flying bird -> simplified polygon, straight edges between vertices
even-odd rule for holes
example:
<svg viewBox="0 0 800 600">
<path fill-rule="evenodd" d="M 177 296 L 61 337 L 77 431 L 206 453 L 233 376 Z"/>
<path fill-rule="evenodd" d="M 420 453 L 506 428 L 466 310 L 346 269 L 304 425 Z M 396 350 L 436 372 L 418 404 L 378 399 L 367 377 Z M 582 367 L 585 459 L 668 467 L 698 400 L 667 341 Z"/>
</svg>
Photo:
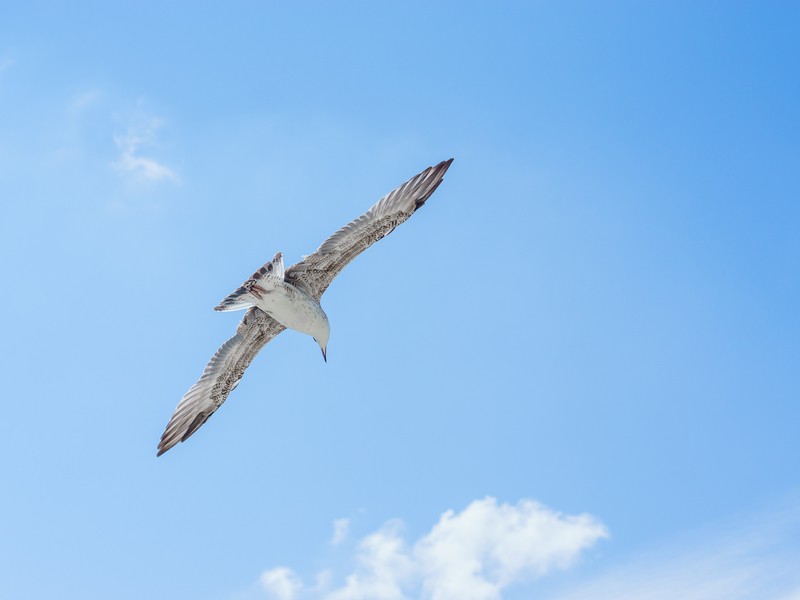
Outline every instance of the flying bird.
<svg viewBox="0 0 800 600">
<path fill-rule="evenodd" d="M 382 198 L 365 213 L 328 237 L 315 252 L 285 270 L 282 254 L 278 253 L 216 307 L 216 311 L 247 310 L 234 335 L 221 346 L 207 364 L 201 377 L 180 400 L 160 440 L 157 456 L 161 455 L 196 432 L 222 404 L 237 385 L 256 354 L 269 342 L 287 328 L 312 336 L 319 346 L 325 361 L 330 329 L 328 318 L 320 304 L 321 297 L 330 284 L 346 265 L 367 248 L 390 233 L 422 206 L 440 184 L 453 159 L 451 158 L 425 170 Z"/>
</svg>

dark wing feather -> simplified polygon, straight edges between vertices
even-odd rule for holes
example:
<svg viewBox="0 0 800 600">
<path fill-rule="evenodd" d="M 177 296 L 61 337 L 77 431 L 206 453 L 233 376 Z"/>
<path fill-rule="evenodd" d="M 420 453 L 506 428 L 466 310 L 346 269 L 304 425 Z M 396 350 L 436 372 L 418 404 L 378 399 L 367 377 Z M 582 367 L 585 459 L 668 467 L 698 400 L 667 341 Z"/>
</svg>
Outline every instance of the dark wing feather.
<svg viewBox="0 0 800 600">
<path fill-rule="evenodd" d="M 244 372 L 260 349 L 286 328 L 258 308 L 250 308 L 237 328 L 236 334 L 222 345 L 209 362 L 200 378 L 181 399 L 164 432 L 158 446 L 158 456 L 189 437 L 219 408 L 238 383 Z"/>
<path fill-rule="evenodd" d="M 431 195 L 441 182 L 443 177 L 453 160 L 452 158 L 425 170 L 382 198 L 365 213 L 342 228 L 325 240 L 315 252 L 286 270 L 285 277 L 286 281 L 302 288 L 318 300 L 333 280 L 349 262 L 375 242 L 383 238 L 411 216 Z"/>
</svg>

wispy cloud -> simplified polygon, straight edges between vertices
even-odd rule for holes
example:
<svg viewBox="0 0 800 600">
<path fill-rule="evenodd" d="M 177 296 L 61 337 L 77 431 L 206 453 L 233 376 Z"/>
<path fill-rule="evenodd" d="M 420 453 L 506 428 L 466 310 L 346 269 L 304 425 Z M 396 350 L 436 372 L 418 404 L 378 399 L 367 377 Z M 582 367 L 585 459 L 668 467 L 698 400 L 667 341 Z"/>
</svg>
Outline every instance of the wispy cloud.
<svg viewBox="0 0 800 600">
<path fill-rule="evenodd" d="M 73 113 L 78 113 L 97 104 L 103 98 L 103 92 L 97 89 L 90 89 L 74 94 L 72 97 L 67 107 L 68 112 Z"/>
<path fill-rule="evenodd" d="M 346 518 L 335 519 L 333 523 L 333 535 L 331 541 L 331 545 L 338 545 L 347 539 L 350 525 L 350 520 Z"/>
<path fill-rule="evenodd" d="M 503 589 L 513 583 L 542 576 L 554 570 L 568 568 L 579 558 L 582 552 L 608 536 L 606 528 L 591 515 L 563 515 L 530 500 L 522 500 L 515 505 L 499 504 L 492 497 L 473 502 L 461 512 L 446 511 L 431 531 L 409 546 L 404 537 L 402 521 L 392 520 L 357 543 L 354 569 L 337 588 L 330 586 L 331 574 L 328 569 L 317 575 L 317 585 L 307 587 L 292 569 L 285 567 L 272 568 L 261 575 L 260 583 L 267 596 L 276 600 L 296 600 L 308 598 L 331 600 L 406 600 L 412 596 L 433 600 L 499 600 Z"/>
<path fill-rule="evenodd" d="M 303 587 L 302 582 L 292 570 L 284 567 L 282 568 L 276 568 L 265 572 L 261 575 L 260 582 L 263 588 L 270 593 L 271 596 L 277 600 L 293 600 Z"/>
<path fill-rule="evenodd" d="M 129 128 L 125 134 L 113 136 L 115 143 L 120 151 L 120 156 L 114 164 L 115 169 L 120 173 L 127 176 L 132 176 L 148 182 L 168 181 L 179 182 L 179 178 L 173 170 L 152 158 L 141 155 L 144 150 L 158 148 L 158 140 L 157 133 L 164 123 L 158 118 L 150 118 L 141 126 Z"/>
<path fill-rule="evenodd" d="M 356 559 L 358 569 L 347 577 L 344 586 L 323 596 L 330 600 L 404 600 L 406 597 L 403 592 L 413 581 L 417 566 L 414 559 L 410 553 L 402 536 L 402 522 L 395 520 L 387 523 L 378 531 L 364 538 L 359 544 Z"/>
<path fill-rule="evenodd" d="M 732 521 L 643 555 L 571 590 L 554 596 L 550 600 L 712 600 L 800 600 L 800 546 L 797 541 L 800 533 L 800 510 L 783 510 L 757 519 Z"/>
</svg>

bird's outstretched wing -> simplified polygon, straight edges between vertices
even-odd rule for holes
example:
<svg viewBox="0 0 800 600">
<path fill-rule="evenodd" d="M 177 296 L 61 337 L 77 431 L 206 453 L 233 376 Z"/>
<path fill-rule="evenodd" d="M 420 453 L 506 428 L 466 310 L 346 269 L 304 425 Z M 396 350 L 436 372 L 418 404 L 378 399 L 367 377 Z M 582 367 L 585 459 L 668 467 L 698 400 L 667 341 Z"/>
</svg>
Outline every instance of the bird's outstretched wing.
<svg viewBox="0 0 800 600">
<path fill-rule="evenodd" d="M 284 280 L 301 288 L 318 300 L 332 281 L 350 261 L 375 242 L 381 239 L 406 220 L 428 199 L 441 182 L 453 159 L 449 159 L 425 170 L 382 198 L 365 213 L 326 239 L 316 251 L 285 271 Z M 237 384 L 257 352 L 286 328 L 258 308 L 254 307 L 249 309 L 239 326 L 235 335 L 223 344 L 208 363 L 201 377 L 182 398 L 169 422 L 158 446 L 158 456 L 189 437 L 220 407 Z M 266 265 L 254 275 L 254 279 L 266 269 Z"/>
<path fill-rule="evenodd" d="M 176 408 L 160 440 L 157 456 L 160 456 L 178 443 L 186 440 L 219 408 L 238 383 L 244 372 L 260 349 L 286 328 L 261 310 L 255 307 L 249 309 L 238 326 L 236 334 L 222 345 L 209 362 L 200 378 L 183 397 Z"/>
<path fill-rule="evenodd" d="M 453 159 L 451 158 L 425 170 L 382 198 L 364 214 L 352 221 L 325 240 L 315 252 L 285 271 L 285 280 L 301 288 L 318 300 L 333 280 L 347 264 L 367 248 L 390 233 L 399 225 L 409 218 L 431 195 L 441 182 Z"/>
</svg>

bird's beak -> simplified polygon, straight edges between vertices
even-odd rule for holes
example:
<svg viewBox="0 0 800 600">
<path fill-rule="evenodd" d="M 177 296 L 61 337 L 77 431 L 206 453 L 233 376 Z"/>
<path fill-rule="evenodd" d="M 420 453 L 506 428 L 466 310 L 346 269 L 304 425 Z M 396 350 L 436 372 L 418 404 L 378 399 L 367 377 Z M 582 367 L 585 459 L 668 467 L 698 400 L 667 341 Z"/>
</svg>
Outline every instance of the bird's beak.
<svg viewBox="0 0 800 600">
<path fill-rule="evenodd" d="M 327 363 L 326 352 L 326 348 L 321 348 L 323 356 L 325 362 Z"/>
</svg>

